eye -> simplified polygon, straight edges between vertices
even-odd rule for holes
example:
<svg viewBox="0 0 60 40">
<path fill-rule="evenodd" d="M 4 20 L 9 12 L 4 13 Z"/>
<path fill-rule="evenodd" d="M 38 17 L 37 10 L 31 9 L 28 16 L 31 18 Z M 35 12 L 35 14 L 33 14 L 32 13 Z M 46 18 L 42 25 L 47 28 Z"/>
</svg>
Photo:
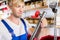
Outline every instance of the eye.
<svg viewBox="0 0 60 40">
<path fill-rule="evenodd" d="M 19 5 L 17 5 L 17 7 L 22 7 Z"/>
<path fill-rule="evenodd" d="M 23 5 L 22 8 L 25 8 Z"/>
</svg>

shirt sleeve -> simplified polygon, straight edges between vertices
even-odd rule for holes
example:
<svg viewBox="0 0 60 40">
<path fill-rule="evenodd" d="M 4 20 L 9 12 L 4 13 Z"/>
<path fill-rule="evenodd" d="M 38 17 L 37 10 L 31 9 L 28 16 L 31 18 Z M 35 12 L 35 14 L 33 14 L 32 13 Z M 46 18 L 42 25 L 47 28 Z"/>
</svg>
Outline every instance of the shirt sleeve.
<svg viewBox="0 0 60 40">
<path fill-rule="evenodd" d="M 1 33 L 0 31 L 0 40 L 4 40 L 4 38 Z"/>
<path fill-rule="evenodd" d="M 1 40 L 1 34 L 0 36 L 0 40 Z"/>
<path fill-rule="evenodd" d="M 2 32 L 0 30 L 0 40 L 6 40 Z"/>
<path fill-rule="evenodd" d="M 0 22 L 0 40 L 4 40 L 4 39 L 2 35 L 2 28 L 1 19 Z"/>
</svg>

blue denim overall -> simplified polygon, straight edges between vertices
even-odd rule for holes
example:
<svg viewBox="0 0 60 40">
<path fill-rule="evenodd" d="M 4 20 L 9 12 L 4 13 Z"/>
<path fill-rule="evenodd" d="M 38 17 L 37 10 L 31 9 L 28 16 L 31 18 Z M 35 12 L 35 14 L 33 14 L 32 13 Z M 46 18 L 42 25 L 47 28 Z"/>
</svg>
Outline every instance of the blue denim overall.
<svg viewBox="0 0 60 40">
<path fill-rule="evenodd" d="M 25 22 L 21 17 L 21 20 L 24 25 L 25 31 L 26 33 L 22 35 L 18 36 L 17 37 L 14 33 L 14 30 L 9 26 L 5 20 L 1 20 L 2 22 L 5 26 L 9 32 L 11 34 L 12 38 L 11 40 L 28 40 L 27 37 L 27 28 L 26 30 L 27 27 Z"/>
</svg>

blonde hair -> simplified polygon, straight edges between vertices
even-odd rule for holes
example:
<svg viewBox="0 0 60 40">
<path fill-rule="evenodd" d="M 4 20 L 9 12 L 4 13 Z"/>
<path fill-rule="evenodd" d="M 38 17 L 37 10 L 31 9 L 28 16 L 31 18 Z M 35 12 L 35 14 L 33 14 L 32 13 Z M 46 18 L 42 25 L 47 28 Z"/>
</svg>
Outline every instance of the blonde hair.
<svg viewBox="0 0 60 40">
<path fill-rule="evenodd" d="M 8 0 L 8 5 L 11 6 L 13 4 L 17 3 L 17 4 L 21 2 L 25 2 L 22 0 Z"/>
</svg>

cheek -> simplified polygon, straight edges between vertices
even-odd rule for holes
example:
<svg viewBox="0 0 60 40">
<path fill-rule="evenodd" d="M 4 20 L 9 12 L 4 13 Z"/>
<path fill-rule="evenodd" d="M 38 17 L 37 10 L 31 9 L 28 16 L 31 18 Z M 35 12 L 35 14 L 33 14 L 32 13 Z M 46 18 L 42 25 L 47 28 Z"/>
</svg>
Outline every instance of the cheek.
<svg viewBox="0 0 60 40">
<path fill-rule="evenodd" d="M 24 12 L 23 8 L 17 8 L 15 7 L 12 9 L 13 13 L 17 14 L 21 13 L 21 14 Z"/>
<path fill-rule="evenodd" d="M 18 9 L 16 8 L 15 7 L 12 11 L 15 13 L 18 13 Z"/>
<path fill-rule="evenodd" d="M 23 13 L 24 10 L 23 9 L 19 9 L 19 11 Z"/>
</svg>

